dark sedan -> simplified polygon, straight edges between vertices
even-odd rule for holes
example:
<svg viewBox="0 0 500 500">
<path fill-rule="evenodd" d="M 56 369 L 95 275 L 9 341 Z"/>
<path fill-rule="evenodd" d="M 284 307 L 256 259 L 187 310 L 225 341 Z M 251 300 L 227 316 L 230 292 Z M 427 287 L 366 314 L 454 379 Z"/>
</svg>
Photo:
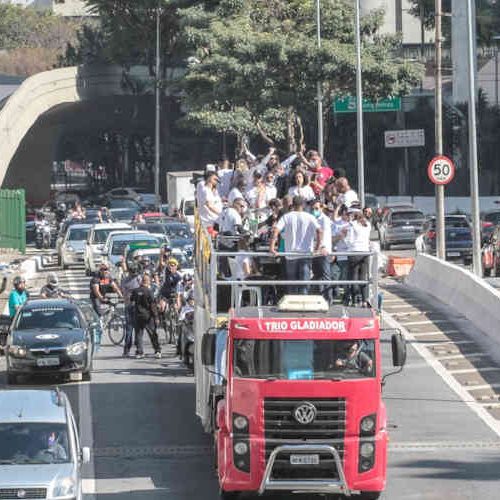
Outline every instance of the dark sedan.
<svg viewBox="0 0 500 500">
<path fill-rule="evenodd" d="M 94 331 L 95 325 L 90 324 L 75 303 L 69 300 L 57 299 L 28 301 L 17 314 L 13 322 L 7 339 L 6 354 L 8 383 L 12 384 L 16 382 L 19 375 L 69 375 L 70 380 L 90 380 L 92 367 L 92 359 L 94 351 Z"/>
</svg>

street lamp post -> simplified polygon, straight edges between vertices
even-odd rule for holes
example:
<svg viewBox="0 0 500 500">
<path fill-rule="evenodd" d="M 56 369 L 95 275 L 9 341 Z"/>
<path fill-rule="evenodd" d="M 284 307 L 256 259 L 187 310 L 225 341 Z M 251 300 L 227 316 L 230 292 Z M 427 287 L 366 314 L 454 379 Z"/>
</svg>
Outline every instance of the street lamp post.
<svg viewBox="0 0 500 500">
<path fill-rule="evenodd" d="M 479 195 L 478 166 L 477 133 L 476 103 L 475 58 L 476 56 L 474 39 L 473 12 L 474 0 L 467 0 L 467 23 L 468 45 L 468 76 L 469 98 L 468 106 L 469 132 L 469 157 L 471 200 L 471 208 L 473 236 L 473 272 L 478 276 L 482 276 L 481 249 L 480 218 Z"/>
<path fill-rule="evenodd" d="M 358 195 L 362 206 L 364 206 L 365 198 L 364 165 L 364 145 L 363 122 L 363 101 L 362 78 L 361 49 L 361 41 L 360 4 L 360 0 L 354 0 L 356 9 L 355 31 L 356 49 L 356 91 L 357 113 L 357 154 L 358 166 L 357 170 L 358 176 Z"/>
<path fill-rule="evenodd" d="M 500 36 L 497 35 L 492 37 L 492 38 L 495 43 L 495 103 L 498 108 L 499 105 L 499 52 L 499 48 Z"/>
<path fill-rule="evenodd" d="M 160 75 L 161 67 L 160 44 L 160 26 L 161 8 L 159 2 L 156 11 L 156 51 L 155 58 L 156 56 L 155 83 L 155 161 L 154 182 L 156 202 L 158 206 L 158 211 L 161 211 L 160 184 L 160 149 L 161 145 L 160 138 L 160 114 L 161 110 L 160 97 Z"/>
<path fill-rule="evenodd" d="M 318 136 L 318 152 L 321 158 L 323 158 L 324 152 L 324 135 L 323 112 L 323 99 L 322 84 L 318 79 L 317 86 L 317 102 Z M 318 53 L 321 48 L 321 19 L 320 0 L 316 0 L 316 13 L 317 35 L 317 41 Z"/>
</svg>

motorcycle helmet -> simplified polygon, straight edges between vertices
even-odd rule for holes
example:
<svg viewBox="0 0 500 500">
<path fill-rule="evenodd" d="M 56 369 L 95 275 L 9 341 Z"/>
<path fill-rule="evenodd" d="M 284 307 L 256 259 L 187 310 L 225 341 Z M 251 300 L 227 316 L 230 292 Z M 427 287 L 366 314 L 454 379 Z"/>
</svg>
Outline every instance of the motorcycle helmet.
<svg viewBox="0 0 500 500">
<path fill-rule="evenodd" d="M 59 283 L 58 277 L 56 273 L 52 272 L 48 274 L 47 279 L 47 284 L 53 287 L 57 287 Z"/>
</svg>

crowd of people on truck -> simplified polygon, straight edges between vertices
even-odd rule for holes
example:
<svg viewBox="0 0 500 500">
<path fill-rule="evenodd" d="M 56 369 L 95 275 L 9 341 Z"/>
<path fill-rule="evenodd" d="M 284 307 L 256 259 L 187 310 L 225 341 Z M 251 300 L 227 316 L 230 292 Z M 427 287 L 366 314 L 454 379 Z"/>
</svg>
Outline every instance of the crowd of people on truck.
<svg viewBox="0 0 500 500">
<path fill-rule="evenodd" d="M 278 279 L 293 281 L 368 281 L 369 258 L 366 254 L 372 251 L 370 236 L 373 214 L 370 207 L 362 207 L 357 194 L 351 187 L 348 179 L 342 173 L 329 167 L 317 151 L 299 152 L 284 159 L 280 158 L 273 147 L 264 157 L 256 157 L 246 147 L 242 156 L 233 165 L 225 158 L 216 165 L 208 165 L 204 179 L 199 181 L 196 187 L 196 199 L 201 223 L 218 244 L 219 251 L 248 252 L 258 243 L 266 245 L 270 253 L 281 259 L 282 264 Z M 317 286 L 329 304 L 339 299 L 346 305 L 369 306 L 367 285 L 339 286 Z M 235 257 L 233 267 L 227 258 L 220 258 L 219 269 L 226 278 L 249 279 L 259 274 L 259 259 L 240 254 Z M 289 286 L 291 293 L 307 294 L 311 287 L 307 285 Z M 331 256 L 332 252 L 356 252 L 360 255 Z"/>
</svg>

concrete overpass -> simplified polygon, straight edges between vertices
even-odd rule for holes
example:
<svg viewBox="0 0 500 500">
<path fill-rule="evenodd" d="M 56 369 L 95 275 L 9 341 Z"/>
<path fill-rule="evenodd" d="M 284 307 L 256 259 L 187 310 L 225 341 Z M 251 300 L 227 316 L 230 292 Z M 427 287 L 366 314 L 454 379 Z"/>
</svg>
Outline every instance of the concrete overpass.
<svg viewBox="0 0 500 500">
<path fill-rule="evenodd" d="M 96 67 L 81 67 L 58 69 L 41 73 L 28 78 L 6 102 L 0 112 L 0 185 L 4 188 L 25 188 L 28 200 L 35 203 L 47 200 L 49 195 L 52 163 L 57 157 L 58 148 L 65 135 L 71 132 L 77 133 L 108 128 L 120 129 L 124 127 L 134 130 L 150 130 L 153 122 L 152 118 L 154 109 L 151 95 L 133 96 L 124 88 L 122 68 L 116 66 Z M 142 67 L 142 79 L 146 76 Z"/>
</svg>

